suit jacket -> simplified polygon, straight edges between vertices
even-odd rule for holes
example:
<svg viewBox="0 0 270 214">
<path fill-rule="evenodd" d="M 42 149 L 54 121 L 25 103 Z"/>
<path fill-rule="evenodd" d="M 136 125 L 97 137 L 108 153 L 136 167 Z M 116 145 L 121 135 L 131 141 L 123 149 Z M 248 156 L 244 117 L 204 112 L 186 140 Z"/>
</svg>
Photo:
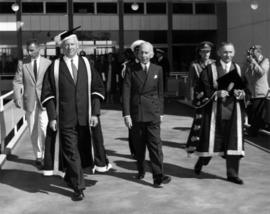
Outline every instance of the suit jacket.
<svg viewBox="0 0 270 214">
<path fill-rule="evenodd" d="M 123 116 L 131 115 L 132 121 L 139 122 L 159 121 L 160 117 L 163 113 L 164 98 L 163 95 L 163 74 L 162 67 L 151 63 L 150 64 L 147 74 L 142 70 L 140 63 L 132 63 L 127 66 L 126 73 L 123 83 Z"/>
<path fill-rule="evenodd" d="M 42 106 L 41 103 L 40 99 L 42 87 L 42 84 L 45 72 L 51 63 L 51 61 L 43 57 L 40 57 L 40 62 L 37 74 L 37 79 L 36 81 L 30 58 L 26 58 L 21 61 L 18 62 L 17 70 L 13 81 L 14 98 L 15 100 L 20 99 L 21 99 L 23 95 L 23 107 L 25 111 L 32 112 L 35 104 L 36 100 L 38 101 L 37 105 L 41 108 L 45 110 Z"/>
</svg>

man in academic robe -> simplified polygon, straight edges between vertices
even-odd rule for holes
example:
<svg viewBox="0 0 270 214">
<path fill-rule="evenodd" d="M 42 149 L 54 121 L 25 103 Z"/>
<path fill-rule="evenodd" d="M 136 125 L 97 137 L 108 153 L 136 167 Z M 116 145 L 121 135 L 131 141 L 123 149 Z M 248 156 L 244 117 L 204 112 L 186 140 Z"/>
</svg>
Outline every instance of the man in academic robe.
<svg viewBox="0 0 270 214">
<path fill-rule="evenodd" d="M 77 36 L 74 34 L 61 35 L 61 45 L 64 55 L 61 59 L 56 59 L 46 73 L 44 80 L 42 92 L 42 103 L 46 108 L 48 113 L 50 129 L 58 133 L 56 135 L 55 148 L 54 171 L 57 171 L 60 160 L 58 153 L 60 148 L 65 166 L 65 175 L 64 179 L 69 187 L 71 187 L 74 191 L 72 199 L 78 201 L 84 198 L 83 190 L 85 189 L 85 183 L 83 175 L 82 166 L 86 166 L 92 157 L 89 154 L 92 150 L 90 142 L 90 127 L 98 125 L 98 117 L 100 109 L 100 99 L 104 99 L 104 86 L 98 74 L 92 70 L 89 61 L 84 57 L 78 56 L 79 44 Z M 79 151 L 86 151 L 83 153 Z"/>
<path fill-rule="evenodd" d="M 220 60 L 207 66 L 205 71 L 202 72 L 201 77 L 201 87 L 206 101 L 203 105 L 202 110 L 202 114 L 195 116 L 201 118 L 202 124 L 198 126 L 200 135 L 195 138 L 197 142 L 196 154 L 200 157 L 199 158 L 194 168 L 195 173 L 199 175 L 203 166 L 208 164 L 212 156 L 220 155 L 226 159 L 227 175 L 227 180 L 237 184 L 243 184 L 243 180 L 239 178 L 239 163 L 241 158 L 245 154 L 244 150 L 243 129 L 245 106 L 245 101 L 247 92 L 245 83 L 242 77 L 240 67 L 232 61 L 235 53 L 234 47 L 232 43 L 222 43 L 218 51 L 218 53 Z"/>
<path fill-rule="evenodd" d="M 139 48 L 139 63 L 135 63 L 127 67 L 123 85 L 123 113 L 125 125 L 130 129 L 130 133 L 136 156 L 138 173 L 136 177 L 138 179 L 143 179 L 145 175 L 145 167 L 144 163 L 145 159 L 145 154 L 146 146 L 148 149 L 152 170 L 154 187 L 159 187 L 170 182 L 171 178 L 168 176 L 164 175 L 163 168 L 163 160 L 162 145 L 160 135 L 160 128 L 161 118 L 163 114 L 163 106 L 164 102 L 163 91 L 163 78 L 162 67 L 151 63 L 150 60 L 153 56 L 153 46 L 148 42 L 143 42 Z"/>
<path fill-rule="evenodd" d="M 45 141 L 46 131 L 48 120 L 46 109 L 42 106 L 40 98 L 41 94 L 42 84 L 45 72 L 50 65 L 51 61 L 45 58 L 40 55 L 40 47 L 38 42 L 36 39 L 32 39 L 26 42 L 26 46 L 28 54 L 22 61 L 19 61 L 16 73 L 13 82 L 14 96 L 14 100 L 16 107 L 25 109 L 25 114 L 29 129 L 33 149 L 35 158 L 35 163 L 40 170 L 43 164 Z"/>
</svg>

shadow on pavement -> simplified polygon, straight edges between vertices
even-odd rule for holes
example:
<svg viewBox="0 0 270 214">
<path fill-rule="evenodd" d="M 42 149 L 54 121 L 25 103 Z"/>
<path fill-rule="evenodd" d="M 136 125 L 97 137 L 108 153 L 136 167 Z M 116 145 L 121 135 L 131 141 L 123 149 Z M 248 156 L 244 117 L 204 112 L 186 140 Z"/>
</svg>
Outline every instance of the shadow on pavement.
<svg viewBox="0 0 270 214">
<path fill-rule="evenodd" d="M 72 190 L 68 188 L 64 181 L 61 177 L 54 176 L 48 177 L 43 176 L 42 174 L 37 172 L 20 170 L 14 169 L 9 169 L 7 170 L 1 170 L 0 173 L 0 183 L 5 184 L 24 191 L 31 193 L 42 193 L 47 194 L 52 193 L 56 193 L 64 196 L 71 197 L 73 192 Z M 87 179 L 86 181 L 85 179 L 86 185 L 87 186 L 91 186 L 95 185 L 97 181 Z"/>
<path fill-rule="evenodd" d="M 208 173 L 206 173 L 202 171 L 200 176 L 195 175 L 193 169 L 186 168 L 176 165 L 169 163 L 164 163 L 164 170 L 165 174 L 176 177 L 183 178 L 189 178 L 210 179 L 217 179 L 226 180 L 222 177 L 218 176 Z M 114 156 L 131 159 L 134 161 L 124 161 L 122 160 L 114 161 L 114 164 L 123 169 L 135 171 L 135 175 L 137 173 L 136 162 L 130 155 L 122 154 L 120 154 L 116 152 L 111 150 L 107 150 L 107 154 L 110 156 Z M 111 175 L 124 179 L 139 183 L 142 181 L 138 181 L 132 177 L 132 173 L 119 173 L 119 176 L 117 171 L 114 171 Z M 169 142 L 167 142 L 167 145 L 174 147 L 180 148 L 183 149 L 185 145 L 186 144 L 180 144 L 181 146 L 179 147 L 179 143 Z M 146 168 L 146 172 L 151 173 L 151 169 L 150 162 L 146 160 L 145 163 Z"/>
<path fill-rule="evenodd" d="M 19 163 L 21 164 L 25 164 L 29 165 L 36 166 L 35 161 L 32 159 L 23 159 L 18 157 L 17 155 L 10 154 L 7 156 L 7 160 L 13 162 Z"/>
</svg>

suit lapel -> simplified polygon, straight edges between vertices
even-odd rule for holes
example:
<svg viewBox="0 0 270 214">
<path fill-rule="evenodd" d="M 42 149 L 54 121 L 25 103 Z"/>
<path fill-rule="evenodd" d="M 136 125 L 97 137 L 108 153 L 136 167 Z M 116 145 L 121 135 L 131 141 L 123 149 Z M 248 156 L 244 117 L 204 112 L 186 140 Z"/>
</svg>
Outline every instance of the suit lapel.
<svg viewBox="0 0 270 214">
<path fill-rule="evenodd" d="M 143 84 L 144 84 L 146 77 L 146 75 L 143 70 L 140 64 L 138 63 L 137 63 L 133 66 L 135 67 L 134 72 L 135 70 L 134 74 L 138 80 L 139 79 L 142 83 Z"/>
<path fill-rule="evenodd" d="M 33 81 L 36 82 L 33 70 L 31 63 L 31 59 L 30 62 L 25 64 L 26 68 L 30 75 Z"/>
<path fill-rule="evenodd" d="M 152 64 L 150 62 L 150 65 L 146 76 L 142 90 L 143 92 L 148 84 L 149 85 L 148 83 L 152 80 L 153 80 L 155 72 L 154 71 Z"/>
</svg>

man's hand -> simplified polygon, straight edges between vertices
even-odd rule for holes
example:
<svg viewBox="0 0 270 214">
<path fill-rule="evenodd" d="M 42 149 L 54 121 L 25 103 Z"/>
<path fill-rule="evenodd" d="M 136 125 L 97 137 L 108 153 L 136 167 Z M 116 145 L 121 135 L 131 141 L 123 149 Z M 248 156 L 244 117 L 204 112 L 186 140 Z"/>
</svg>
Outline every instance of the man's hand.
<svg viewBox="0 0 270 214">
<path fill-rule="evenodd" d="M 160 118 L 160 122 L 162 122 L 164 118 L 164 115 L 161 115 Z"/>
<path fill-rule="evenodd" d="M 132 121 L 130 116 L 125 116 L 124 119 L 125 124 L 127 128 L 131 129 L 132 125 Z"/>
<path fill-rule="evenodd" d="M 21 108 L 22 107 L 22 103 L 21 99 L 18 99 L 14 100 L 15 105 L 17 108 Z"/>
<path fill-rule="evenodd" d="M 98 124 L 98 117 L 96 116 L 91 116 L 90 121 L 90 126 L 92 127 L 96 127 Z"/>
<path fill-rule="evenodd" d="M 53 120 L 49 122 L 49 126 L 53 131 L 57 131 L 57 121 L 55 120 Z"/>
<path fill-rule="evenodd" d="M 245 94 L 244 90 L 240 90 L 236 89 L 234 91 L 234 95 L 237 100 L 243 100 L 245 98 Z"/>
<path fill-rule="evenodd" d="M 229 95 L 228 91 L 224 90 L 221 90 L 217 91 L 217 97 L 220 98 L 224 98 L 228 96 L 229 96 Z"/>
</svg>

